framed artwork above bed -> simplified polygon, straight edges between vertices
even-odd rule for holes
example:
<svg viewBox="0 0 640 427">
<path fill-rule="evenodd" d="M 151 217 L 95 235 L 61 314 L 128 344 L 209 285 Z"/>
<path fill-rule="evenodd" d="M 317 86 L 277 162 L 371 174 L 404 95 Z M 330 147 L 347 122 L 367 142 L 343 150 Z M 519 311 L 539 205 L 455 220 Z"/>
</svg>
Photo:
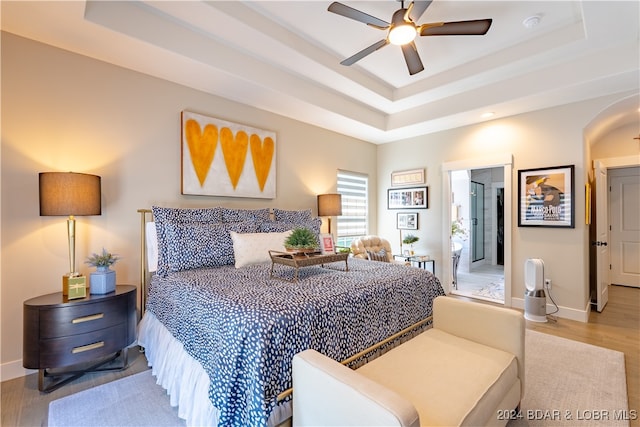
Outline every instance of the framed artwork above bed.
<svg viewBox="0 0 640 427">
<path fill-rule="evenodd" d="M 187 195 L 221 196 L 263 198 L 271 199 L 276 197 L 276 133 L 187 111 L 181 111 L 181 193 Z"/>
</svg>

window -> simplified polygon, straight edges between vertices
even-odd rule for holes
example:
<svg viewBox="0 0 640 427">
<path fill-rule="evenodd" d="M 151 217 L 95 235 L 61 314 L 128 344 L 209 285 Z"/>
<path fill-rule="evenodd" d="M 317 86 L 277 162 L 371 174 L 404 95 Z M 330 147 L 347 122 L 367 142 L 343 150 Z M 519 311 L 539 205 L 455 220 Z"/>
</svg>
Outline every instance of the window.
<svg viewBox="0 0 640 427">
<path fill-rule="evenodd" d="M 337 218 L 337 245 L 349 247 L 354 239 L 368 234 L 368 176 L 352 172 L 342 171 L 338 171 L 337 178 L 337 192 L 342 195 L 342 215 Z"/>
</svg>

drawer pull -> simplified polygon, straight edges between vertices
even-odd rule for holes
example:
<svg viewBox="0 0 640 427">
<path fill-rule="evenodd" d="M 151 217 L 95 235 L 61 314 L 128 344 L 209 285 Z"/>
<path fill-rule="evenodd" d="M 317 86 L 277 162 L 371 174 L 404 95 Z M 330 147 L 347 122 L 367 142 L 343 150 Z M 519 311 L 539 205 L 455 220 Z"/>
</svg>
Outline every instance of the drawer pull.
<svg viewBox="0 0 640 427">
<path fill-rule="evenodd" d="M 72 354 L 74 354 L 100 348 L 104 346 L 104 341 L 100 341 L 95 343 L 83 346 L 78 347 L 74 347 L 72 350 Z"/>
<path fill-rule="evenodd" d="M 100 313 L 96 314 L 83 317 L 73 319 L 72 322 L 74 324 L 86 322 L 100 319 L 104 317 L 104 313 Z"/>
</svg>

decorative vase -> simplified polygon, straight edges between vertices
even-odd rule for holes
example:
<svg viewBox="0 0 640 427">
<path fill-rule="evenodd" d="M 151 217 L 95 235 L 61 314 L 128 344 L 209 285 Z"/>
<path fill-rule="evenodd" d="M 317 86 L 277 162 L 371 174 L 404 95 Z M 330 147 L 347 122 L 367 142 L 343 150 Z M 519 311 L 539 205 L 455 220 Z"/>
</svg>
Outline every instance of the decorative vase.
<svg viewBox="0 0 640 427">
<path fill-rule="evenodd" d="M 98 266 L 96 271 L 90 274 L 90 294 L 104 294 L 109 293 L 115 291 L 116 281 L 116 272 L 112 270 L 107 266 Z"/>
</svg>

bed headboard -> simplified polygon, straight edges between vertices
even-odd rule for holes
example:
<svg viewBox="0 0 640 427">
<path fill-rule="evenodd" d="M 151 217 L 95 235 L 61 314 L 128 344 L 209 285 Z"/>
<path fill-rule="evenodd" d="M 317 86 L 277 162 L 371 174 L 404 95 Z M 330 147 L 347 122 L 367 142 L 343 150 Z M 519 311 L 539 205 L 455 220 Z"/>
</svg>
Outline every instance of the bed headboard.
<svg viewBox="0 0 640 427">
<path fill-rule="evenodd" d="M 157 237 L 151 209 L 138 209 L 137 211 L 140 215 L 140 232 L 141 236 L 140 243 L 140 307 L 141 318 L 144 314 L 146 305 L 147 287 L 148 275 L 157 270 L 157 257 L 158 253 L 157 244 Z"/>
</svg>

